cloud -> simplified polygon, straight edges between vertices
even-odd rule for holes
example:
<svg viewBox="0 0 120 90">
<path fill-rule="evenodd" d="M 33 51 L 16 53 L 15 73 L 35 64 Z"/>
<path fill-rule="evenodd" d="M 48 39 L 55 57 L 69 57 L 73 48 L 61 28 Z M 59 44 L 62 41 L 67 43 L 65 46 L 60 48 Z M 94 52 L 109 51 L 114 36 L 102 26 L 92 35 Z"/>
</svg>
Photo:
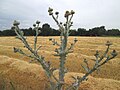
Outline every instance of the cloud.
<svg viewBox="0 0 120 90">
<path fill-rule="evenodd" d="M 81 27 L 86 28 L 91 28 L 95 26 L 105 25 L 108 28 L 120 28 L 120 24 L 119 26 L 120 20 L 120 5 L 119 7 L 120 0 L 1 0 L 0 3 L 0 29 L 2 29 L 9 28 L 11 24 L 15 19 L 20 21 L 22 23 L 21 26 L 22 27 L 29 27 L 37 20 L 39 20 L 44 23 L 51 23 L 49 24 L 53 27 L 57 27 L 56 26 L 54 22 L 51 17 L 50 18 L 47 11 L 48 9 L 48 7 L 50 7 L 54 8 L 54 10 L 60 11 L 60 20 L 63 20 L 64 22 L 64 18 L 63 18 L 65 10 L 74 10 L 76 13 L 73 19 L 74 23 L 74 24 L 73 28 L 77 28 Z M 3 27 L 5 28 L 2 28 Z"/>
</svg>

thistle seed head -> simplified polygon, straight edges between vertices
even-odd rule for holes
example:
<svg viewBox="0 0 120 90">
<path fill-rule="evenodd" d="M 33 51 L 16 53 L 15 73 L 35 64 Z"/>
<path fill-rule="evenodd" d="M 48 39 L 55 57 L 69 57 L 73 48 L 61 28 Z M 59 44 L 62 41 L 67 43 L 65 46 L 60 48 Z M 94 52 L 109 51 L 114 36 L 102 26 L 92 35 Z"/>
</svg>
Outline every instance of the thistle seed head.
<svg viewBox="0 0 120 90">
<path fill-rule="evenodd" d="M 49 7 L 48 11 L 49 13 L 49 15 L 53 15 L 53 9 Z"/>
<path fill-rule="evenodd" d="M 78 41 L 75 37 L 74 42 L 76 43 Z"/>
<path fill-rule="evenodd" d="M 70 12 L 68 11 L 66 11 L 64 17 L 68 17 L 70 14 Z"/>
<path fill-rule="evenodd" d="M 73 24 L 73 22 L 70 23 Z"/>
<path fill-rule="evenodd" d="M 66 26 L 66 24 L 63 25 Z"/>
<path fill-rule="evenodd" d="M 53 9 L 49 7 L 48 12 L 52 12 L 53 10 Z"/>
<path fill-rule="evenodd" d="M 52 38 L 49 38 L 49 41 L 52 41 Z"/>
<path fill-rule="evenodd" d="M 109 41 L 107 41 L 106 44 L 106 46 L 109 46 L 113 44 Z"/>
<path fill-rule="evenodd" d="M 62 22 L 59 23 L 62 25 Z"/>
<path fill-rule="evenodd" d="M 75 13 L 72 9 L 71 12 L 72 15 L 75 14 Z"/>
<path fill-rule="evenodd" d="M 33 24 L 33 27 L 36 27 L 36 24 Z"/>
<path fill-rule="evenodd" d="M 98 57 L 99 56 L 99 52 L 98 49 L 94 55 L 96 57 Z"/>
<path fill-rule="evenodd" d="M 60 12 L 55 12 L 56 15 L 60 14 L 58 13 Z"/>
<path fill-rule="evenodd" d="M 49 15 L 53 15 L 53 12 L 49 12 Z"/>
<path fill-rule="evenodd" d="M 15 26 L 17 26 L 21 23 L 19 22 L 15 20 L 14 20 L 13 25 Z"/>
<path fill-rule="evenodd" d="M 43 28 L 39 27 L 38 26 L 38 30 L 41 30 Z"/>
<path fill-rule="evenodd" d="M 14 47 L 13 50 L 14 48 L 14 53 L 17 53 L 18 51 L 18 49 Z"/>
<path fill-rule="evenodd" d="M 116 50 L 113 50 L 111 54 L 112 56 L 116 56 L 117 54 Z"/>
<path fill-rule="evenodd" d="M 40 20 L 39 22 L 37 19 L 36 24 L 40 24 Z"/>
</svg>

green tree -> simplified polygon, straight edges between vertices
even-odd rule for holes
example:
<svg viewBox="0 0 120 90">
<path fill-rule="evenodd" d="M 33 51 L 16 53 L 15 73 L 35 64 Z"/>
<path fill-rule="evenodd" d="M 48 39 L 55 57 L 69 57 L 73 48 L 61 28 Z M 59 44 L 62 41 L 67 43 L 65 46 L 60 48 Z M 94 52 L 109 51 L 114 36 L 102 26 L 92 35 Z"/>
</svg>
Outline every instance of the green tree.
<svg viewBox="0 0 120 90">
<path fill-rule="evenodd" d="M 52 34 L 52 29 L 51 29 L 49 24 L 47 23 L 46 23 L 42 25 L 42 27 L 40 35 L 47 36 L 53 35 Z"/>
<path fill-rule="evenodd" d="M 78 30 L 78 33 L 79 36 L 83 36 L 87 35 L 87 33 L 86 29 L 82 28 L 78 28 L 77 32 Z"/>
<path fill-rule="evenodd" d="M 120 36 L 120 32 L 119 29 L 111 29 L 109 30 L 108 30 L 106 34 L 110 36 Z"/>
<path fill-rule="evenodd" d="M 0 36 L 2 36 L 3 35 L 1 30 L 0 32 Z"/>
<path fill-rule="evenodd" d="M 89 30 L 89 35 L 92 36 L 101 36 L 105 35 L 106 31 L 105 26 L 99 26 L 101 27 L 97 27 L 90 29 Z"/>
<path fill-rule="evenodd" d="M 13 30 L 7 29 L 9 30 L 3 30 L 2 33 L 3 36 L 15 36 L 16 35 L 14 30 Z"/>
<path fill-rule="evenodd" d="M 73 30 L 70 30 L 70 36 L 77 36 L 77 32 L 74 28 Z"/>
</svg>

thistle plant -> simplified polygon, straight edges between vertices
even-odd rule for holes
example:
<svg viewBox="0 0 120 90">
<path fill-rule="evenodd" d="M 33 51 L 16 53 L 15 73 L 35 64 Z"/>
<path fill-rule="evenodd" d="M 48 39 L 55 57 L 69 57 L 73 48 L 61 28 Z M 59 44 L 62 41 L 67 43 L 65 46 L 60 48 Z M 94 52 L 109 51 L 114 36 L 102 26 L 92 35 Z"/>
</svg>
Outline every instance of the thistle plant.
<svg viewBox="0 0 120 90">
<path fill-rule="evenodd" d="M 52 16 L 52 17 L 58 26 L 59 28 L 60 34 L 61 32 L 60 37 L 60 43 L 59 43 L 53 39 L 50 39 L 50 41 L 52 41 L 54 45 L 60 46 L 58 47 L 60 48 L 56 48 L 55 51 L 56 52 L 55 56 L 59 56 L 60 57 L 59 59 L 60 63 L 59 68 L 59 81 L 57 86 L 58 90 L 61 90 L 64 84 L 65 84 L 64 79 L 65 73 L 67 73 L 66 70 L 65 65 L 66 61 L 66 57 L 68 53 L 72 53 L 73 52 L 73 48 L 77 41 L 76 37 L 74 40 L 74 41 L 68 49 L 67 45 L 68 47 L 68 37 L 70 33 L 70 29 L 73 23 L 72 21 L 73 15 L 76 13 L 72 10 L 70 11 L 66 11 L 64 16 L 66 20 L 65 23 L 60 22 L 58 21 L 59 13 L 60 12 L 55 12 L 55 16 L 53 13 L 53 9 L 51 8 L 50 7 L 48 11 L 50 16 Z"/>
<path fill-rule="evenodd" d="M 27 41 L 27 38 L 25 37 L 24 36 L 23 30 L 22 32 L 19 28 L 19 24 L 21 24 L 19 22 L 15 20 L 13 23 L 13 25 L 12 30 L 13 28 L 16 34 L 17 34 L 16 38 L 20 40 L 21 40 L 21 41 L 24 45 L 24 47 L 28 49 L 29 52 L 30 50 L 30 54 L 25 53 L 23 50 L 18 48 L 14 47 L 14 52 L 17 53 L 17 52 L 23 55 L 34 59 L 35 60 L 37 60 L 41 65 L 45 71 L 48 78 L 50 82 L 51 88 L 52 90 L 53 88 L 53 82 L 51 76 L 52 78 L 52 74 L 51 69 L 53 68 L 50 68 L 50 64 L 45 60 L 43 56 L 38 54 L 39 49 L 40 51 L 41 45 L 38 47 L 37 46 L 37 39 L 40 32 L 40 27 L 41 29 L 40 25 L 40 21 L 36 21 L 36 24 L 33 24 L 34 30 L 36 31 L 36 35 L 34 37 L 34 48 L 31 47 Z"/>
<path fill-rule="evenodd" d="M 66 82 L 65 82 L 64 78 L 66 73 L 68 72 L 66 66 L 65 68 L 66 59 L 67 61 L 67 56 L 69 53 L 73 53 L 73 49 L 75 44 L 76 44 L 78 40 L 75 37 L 74 40 L 69 47 L 68 42 L 68 38 L 70 34 L 70 30 L 73 25 L 72 19 L 75 12 L 73 10 L 69 11 L 66 11 L 64 15 L 65 19 L 65 23 L 61 22 L 59 22 L 59 12 L 56 12 L 54 13 L 52 8 L 49 8 L 48 11 L 49 14 L 53 19 L 56 23 L 59 28 L 60 34 L 60 42 L 59 42 L 52 38 L 49 39 L 53 44 L 58 46 L 58 48 L 55 48 L 55 49 L 56 54 L 54 55 L 59 57 L 59 62 L 60 62 L 58 70 L 59 71 L 59 75 L 58 79 L 53 73 L 55 69 L 56 70 L 55 68 L 51 67 L 51 63 L 50 61 L 46 61 L 44 57 L 37 52 L 40 50 L 41 46 L 37 47 L 37 43 L 38 39 L 37 39 L 40 32 L 41 32 L 40 21 L 36 21 L 36 24 L 33 24 L 34 30 L 36 31 L 36 35 L 34 37 L 34 47 L 32 48 L 27 41 L 27 38 L 25 37 L 23 32 L 19 29 L 19 24 L 21 24 L 17 21 L 14 21 L 12 29 L 14 29 L 16 34 L 17 34 L 17 39 L 21 40 L 21 41 L 28 50 L 29 52 L 30 50 L 30 54 L 28 54 L 21 49 L 19 48 L 14 47 L 14 51 L 15 53 L 17 52 L 28 57 L 33 58 L 33 59 L 38 61 L 41 65 L 46 73 L 46 75 L 48 78 L 50 85 L 50 90 L 78 90 L 81 84 L 84 80 L 87 80 L 87 77 L 92 73 L 97 70 L 99 70 L 101 66 L 102 66 L 106 63 L 112 59 L 117 56 L 117 53 L 114 49 L 109 55 L 108 51 L 109 52 L 110 47 L 112 44 L 111 42 L 107 41 L 106 45 L 107 47 L 102 56 L 99 52 L 100 51 L 96 51 L 96 54 L 94 55 L 96 59 L 94 60 L 95 64 L 94 64 L 91 69 L 86 58 L 84 61 L 85 65 L 80 65 L 85 69 L 86 73 L 82 76 L 78 76 L 76 77 L 74 76 L 70 77 L 74 79 L 73 83 L 65 88 L 64 87 Z"/>
</svg>

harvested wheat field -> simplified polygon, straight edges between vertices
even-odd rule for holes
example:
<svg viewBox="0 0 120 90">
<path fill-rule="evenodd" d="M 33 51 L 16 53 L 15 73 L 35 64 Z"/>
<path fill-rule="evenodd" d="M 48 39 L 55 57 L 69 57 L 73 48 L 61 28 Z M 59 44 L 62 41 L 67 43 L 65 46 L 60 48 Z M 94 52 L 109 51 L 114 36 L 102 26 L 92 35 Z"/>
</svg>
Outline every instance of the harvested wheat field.
<svg viewBox="0 0 120 90">
<path fill-rule="evenodd" d="M 120 90 L 120 42 L 120 38 L 118 37 L 69 37 L 69 44 L 73 42 L 74 38 L 75 38 L 79 39 L 74 48 L 74 53 L 69 54 L 67 58 L 66 67 L 67 67 L 69 71 L 70 72 L 66 74 L 65 79 L 66 83 L 70 84 L 74 80 L 72 80 L 71 76 L 78 76 L 78 75 L 82 76 L 85 72 L 81 66 L 82 63 L 85 58 L 89 61 L 89 65 L 93 66 L 95 57 L 93 56 L 98 49 L 101 53 L 105 51 L 106 46 L 105 45 L 106 41 L 111 41 L 113 44 L 110 49 L 111 50 L 115 49 L 117 51 L 118 55 L 117 57 L 110 61 L 105 65 L 100 68 L 100 72 L 98 73 L 94 72 L 91 76 L 90 75 L 88 81 L 83 82 L 79 90 Z M 34 62 L 30 63 L 31 59 L 22 55 L 13 52 L 13 47 L 18 47 L 29 53 L 24 47 L 22 43 L 14 37 L 0 37 L 0 87 L 1 89 L 10 90 L 12 89 L 12 85 L 14 86 L 15 90 L 46 90 L 47 88 L 47 79 L 43 70 L 39 64 L 40 63 Z M 51 61 L 53 67 L 57 68 L 59 64 L 59 58 L 54 56 L 53 56 L 55 48 L 57 48 L 55 45 L 54 47 L 50 41 L 49 43 L 49 38 L 54 38 L 59 41 L 59 37 L 39 37 L 38 40 L 38 46 L 41 45 L 42 47 L 39 52 L 39 54 L 43 55 L 47 61 Z M 33 37 L 28 37 L 28 42 L 29 42 L 32 47 L 33 45 Z M 54 75 L 58 76 L 57 71 L 55 71 Z"/>
</svg>

